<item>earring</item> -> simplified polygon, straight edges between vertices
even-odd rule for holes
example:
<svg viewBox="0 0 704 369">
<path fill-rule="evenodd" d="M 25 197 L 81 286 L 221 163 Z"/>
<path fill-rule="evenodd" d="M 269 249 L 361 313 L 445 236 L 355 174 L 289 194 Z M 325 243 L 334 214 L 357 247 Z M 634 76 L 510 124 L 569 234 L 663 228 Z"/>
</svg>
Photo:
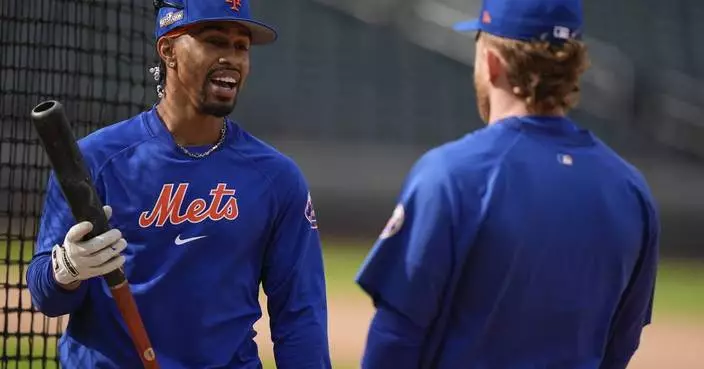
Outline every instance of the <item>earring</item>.
<svg viewBox="0 0 704 369">
<path fill-rule="evenodd" d="M 156 66 L 149 69 L 149 72 L 152 73 L 153 77 L 155 81 L 158 81 L 160 77 L 160 72 L 161 74 L 160 68 L 157 66 Z"/>
<path fill-rule="evenodd" d="M 173 68 L 175 65 L 175 63 L 174 62 L 170 62 L 169 64 L 170 65 L 168 66 Z"/>
<path fill-rule="evenodd" d="M 219 61 L 219 63 L 224 64 L 228 61 L 224 58 L 220 58 Z"/>
</svg>

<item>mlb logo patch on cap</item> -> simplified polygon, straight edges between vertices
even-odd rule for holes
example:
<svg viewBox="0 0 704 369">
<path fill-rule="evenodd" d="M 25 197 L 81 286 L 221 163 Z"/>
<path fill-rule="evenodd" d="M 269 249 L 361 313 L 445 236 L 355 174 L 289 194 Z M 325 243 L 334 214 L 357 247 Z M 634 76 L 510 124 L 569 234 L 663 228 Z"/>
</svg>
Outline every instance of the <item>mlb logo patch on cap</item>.
<svg viewBox="0 0 704 369">
<path fill-rule="evenodd" d="M 569 28 L 560 26 L 555 26 L 554 28 L 553 35 L 555 38 L 560 39 L 566 40 L 570 38 L 571 37 L 571 33 Z"/>
</svg>

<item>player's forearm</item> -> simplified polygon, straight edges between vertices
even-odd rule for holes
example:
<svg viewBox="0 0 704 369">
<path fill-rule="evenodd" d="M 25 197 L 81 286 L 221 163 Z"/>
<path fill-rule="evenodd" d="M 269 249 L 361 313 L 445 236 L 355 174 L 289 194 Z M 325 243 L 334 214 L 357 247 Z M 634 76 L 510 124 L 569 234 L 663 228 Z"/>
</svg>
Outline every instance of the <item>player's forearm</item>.
<svg viewBox="0 0 704 369">
<path fill-rule="evenodd" d="M 268 255 L 270 266 L 264 276 L 263 285 L 268 298 L 267 303 L 271 321 L 271 332 L 278 369 L 297 369 L 301 368 L 320 369 L 331 369 L 327 331 L 327 303 L 326 288 L 321 247 L 316 235 L 307 233 L 310 226 L 306 220 L 306 233 L 305 240 L 295 244 L 291 247 L 278 247 L 278 253 Z"/>
<path fill-rule="evenodd" d="M 86 293 L 86 287 L 84 282 L 74 290 L 63 289 L 54 279 L 52 271 L 51 259 L 49 254 L 43 254 L 35 257 L 30 264 L 27 271 L 27 282 L 33 305 L 42 313 L 50 317 L 55 317 L 71 313 L 79 307 L 84 300 Z"/>
<path fill-rule="evenodd" d="M 386 307 L 379 305 L 377 311 L 372 320 L 367 338 L 367 342 L 362 362 L 362 369 L 379 369 L 386 368 L 409 369 L 416 369 L 420 367 L 420 358 L 424 337 L 424 332 L 406 318 Z"/>
<path fill-rule="evenodd" d="M 280 344 L 275 346 L 275 354 L 277 369 L 331 369 L 331 364 L 328 352 L 325 345 L 317 343 L 313 343 L 291 344 Z"/>
<path fill-rule="evenodd" d="M 639 344 L 640 333 L 633 333 L 629 335 L 626 334 L 614 336 L 609 343 L 601 363 L 598 369 L 626 369 Z"/>
<path fill-rule="evenodd" d="M 291 310 L 278 315 L 276 320 L 272 321 L 272 337 L 274 345 L 274 352 L 278 369 L 331 369 L 327 332 L 327 321 L 325 309 L 307 308 L 301 311 Z"/>
<path fill-rule="evenodd" d="M 599 369 L 625 369 L 627 368 L 630 361 L 630 356 L 627 358 L 607 358 L 600 364 Z"/>
</svg>

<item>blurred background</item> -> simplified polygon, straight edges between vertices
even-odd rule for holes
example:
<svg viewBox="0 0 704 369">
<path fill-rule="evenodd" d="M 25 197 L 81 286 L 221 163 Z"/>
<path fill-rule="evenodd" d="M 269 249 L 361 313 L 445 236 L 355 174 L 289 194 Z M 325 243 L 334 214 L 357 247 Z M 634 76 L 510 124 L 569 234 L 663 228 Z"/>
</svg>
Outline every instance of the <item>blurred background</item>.
<svg viewBox="0 0 704 369">
<path fill-rule="evenodd" d="M 310 184 L 324 244 L 330 299 L 330 339 L 335 368 L 357 368 L 373 308 L 353 282 L 355 272 L 391 213 L 402 182 L 410 166 L 426 150 L 482 127 L 476 108 L 472 81 L 473 37 L 452 32 L 453 22 L 477 16 L 481 0 L 252 0 L 253 14 L 279 29 L 279 42 L 252 50 L 252 72 L 232 119 L 293 158 L 302 168 Z M 704 369 L 704 160 L 704 51 L 698 36 L 704 32 L 704 4 L 699 0 L 585 0 L 586 34 L 593 67 L 584 76 L 581 106 L 571 115 L 639 168 L 647 177 L 660 208 L 663 227 L 661 271 L 657 291 L 654 324 L 645 331 L 641 348 L 629 368 Z M 23 277 L 33 249 L 48 165 L 27 117 L 31 109 L 44 98 L 59 99 L 65 106 L 78 137 L 147 109 L 156 102 L 155 82 L 147 70 L 158 62 L 153 47 L 154 11 L 150 0 L 0 0 L 0 270 L 2 318 L 1 368 L 55 367 L 55 345 L 67 318 L 47 319 L 33 312 Z M 265 318 L 257 325 L 265 368 L 273 368 Z"/>
</svg>

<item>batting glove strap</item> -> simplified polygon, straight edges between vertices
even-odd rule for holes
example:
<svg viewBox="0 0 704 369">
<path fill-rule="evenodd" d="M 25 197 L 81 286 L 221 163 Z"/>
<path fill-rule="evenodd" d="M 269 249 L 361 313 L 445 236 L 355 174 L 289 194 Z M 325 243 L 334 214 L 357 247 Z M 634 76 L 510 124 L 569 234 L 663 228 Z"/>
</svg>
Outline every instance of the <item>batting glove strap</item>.
<svg viewBox="0 0 704 369">
<path fill-rule="evenodd" d="M 52 250 L 52 261 L 54 277 L 57 282 L 64 285 L 69 285 L 79 281 L 79 273 L 76 267 L 70 259 L 64 247 L 60 245 L 55 245 Z"/>
</svg>

